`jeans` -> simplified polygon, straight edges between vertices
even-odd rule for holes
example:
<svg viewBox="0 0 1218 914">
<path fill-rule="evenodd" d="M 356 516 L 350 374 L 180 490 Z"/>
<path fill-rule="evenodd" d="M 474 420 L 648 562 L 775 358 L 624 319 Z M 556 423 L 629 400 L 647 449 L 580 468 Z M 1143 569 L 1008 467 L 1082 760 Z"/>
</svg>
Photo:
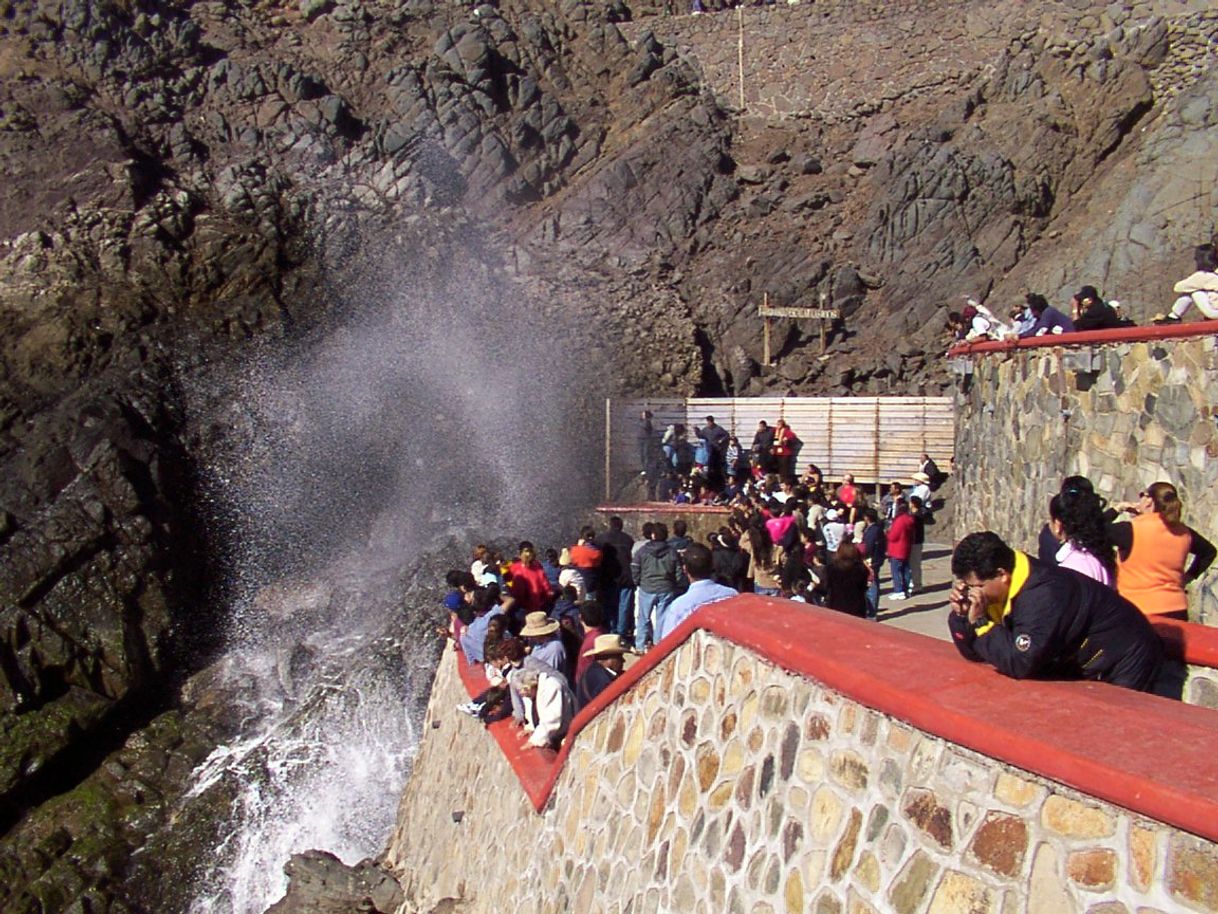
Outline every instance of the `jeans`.
<svg viewBox="0 0 1218 914">
<path fill-rule="evenodd" d="M 867 619 L 876 619 L 878 613 L 880 590 L 880 584 L 878 568 L 869 581 L 866 596 L 868 607 Z"/>
<path fill-rule="evenodd" d="M 912 591 L 912 583 L 909 563 L 906 559 L 889 558 L 893 581 L 892 592 L 908 594 Z"/>
<path fill-rule="evenodd" d="M 655 612 L 655 627 L 657 631 L 661 628 L 664 613 L 674 598 L 674 593 L 652 593 L 639 589 L 638 613 L 635 626 L 635 647 L 640 649 L 652 642 L 651 613 Z"/>
<path fill-rule="evenodd" d="M 634 620 L 632 619 L 636 591 L 634 587 L 623 587 L 618 589 L 618 601 L 616 609 L 617 614 L 615 631 L 621 638 L 629 640 L 631 634 Z"/>
</svg>

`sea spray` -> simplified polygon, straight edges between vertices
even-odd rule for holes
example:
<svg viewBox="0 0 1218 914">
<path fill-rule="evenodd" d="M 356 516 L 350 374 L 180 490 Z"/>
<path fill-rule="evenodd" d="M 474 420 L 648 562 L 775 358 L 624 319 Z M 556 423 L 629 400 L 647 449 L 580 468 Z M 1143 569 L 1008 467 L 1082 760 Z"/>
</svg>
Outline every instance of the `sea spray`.
<svg viewBox="0 0 1218 914">
<path fill-rule="evenodd" d="M 293 853 L 321 847 L 352 863 L 382 850 L 415 749 L 438 642 L 428 631 L 443 620 L 436 591 L 444 566 L 435 559 L 447 545 L 450 557 L 476 539 L 498 540 L 510 549 L 520 537 L 559 544 L 576 530 L 578 505 L 594 491 L 589 481 L 597 469 L 595 421 L 600 401 L 592 379 L 607 376 L 588 355 L 564 350 L 561 324 L 541 319 L 522 294 L 505 289 L 471 288 L 466 284 L 456 301 L 379 291 L 349 305 L 350 318 L 309 339 L 267 350 L 218 383 L 233 394 L 208 417 L 218 442 L 208 473 L 216 540 L 222 546 L 228 626 L 222 676 L 242 722 L 236 737 L 217 748 L 195 774 L 193 798 L 224 797 L 229 820 L 214 847 L 202 848 L 193 911 L 261 912 L 284 892 L 283 865 Z M 204 389 L 199 401 L 214 401 L 214 389 Z"/>
</svg>

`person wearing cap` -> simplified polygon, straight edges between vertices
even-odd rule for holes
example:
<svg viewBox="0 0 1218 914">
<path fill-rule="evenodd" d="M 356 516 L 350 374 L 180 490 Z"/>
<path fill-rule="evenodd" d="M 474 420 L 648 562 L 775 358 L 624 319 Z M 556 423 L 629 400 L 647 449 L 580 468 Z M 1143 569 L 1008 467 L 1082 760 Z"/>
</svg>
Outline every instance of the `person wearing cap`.
<svg viewBox="0 0 1218 914">
<path fill-rule="evenodd" d="M 624 656 L 626 649 L 623 645 L 619 636 L 612 634 L 602 634 L 597 636 L 591 648 L 583 653 L 581 660 L 589 660 L 588 666 L 578 680 L 575 695 L 576 711 L 581 710 L 610 685 L 621 673 L 624 667 Z"/>
<path fill-rule="evenodd" d="M 1034 337 L 1052 333 L 1058 334 L 1065 332 L 1073 332 L 1075 328 L 1070 318 L 1050 305 L 1045 297 L 1037 293 L 1027 293 L 1026 300 L 1029 309 L 1036 319 L 1032 326 L 1020 334 L 1020 338 Z"/>
<path fill-rule="evenodd" d="M 663 639 L 700 606 L 739 595 L 737 590 L 717 583 L 713 579 L 713 559 L 710 549 L 701 543 L 693 543 L 685 550 L 683 562 L 690 585 L 686 592 L 671 603 L 657 626 L 658 638 Z"/>
<path fill-rule="evenodd" d="M 844 522 L 842 509 L 830 508 L 825 512 L 822 533 L 824 539 L 826 552 L 831 556 L 835 554 L 845 537 L 848 525 Z"/>
<path fill-rule="evenodd" d="M 1071 299 L 1073 324 L 1076 331 L 1110 329 L 1122 326 L 1121 318 L 1112 307 L 1101 299 L 1098 292 L 1094 287 L 1088 285 L 1082 287 Z"/>
</svg>

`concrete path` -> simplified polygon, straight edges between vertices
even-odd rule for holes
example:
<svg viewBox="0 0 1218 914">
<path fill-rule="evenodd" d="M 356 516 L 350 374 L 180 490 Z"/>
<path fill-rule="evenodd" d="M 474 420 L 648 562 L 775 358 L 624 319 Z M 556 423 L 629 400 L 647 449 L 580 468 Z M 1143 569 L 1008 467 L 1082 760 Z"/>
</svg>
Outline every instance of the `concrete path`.
<svg viewBox="0 0 1218 914">
<path fill-rule="evenodd" d="M 950 563 L 951 547 L 947 545 L 927 543 L 924 548 L 923 565 L 923 590 L 911 599 L 903 601 L 893 601 L 887 598 L 891 588 L 891 576 L 886 568 L 882 580 L 881 596 L 878 616 L 881 623 L 890 625 L 943 640 L 950 640 L 947 626 L 948 596 L 951 586 Z"/>
</svg>

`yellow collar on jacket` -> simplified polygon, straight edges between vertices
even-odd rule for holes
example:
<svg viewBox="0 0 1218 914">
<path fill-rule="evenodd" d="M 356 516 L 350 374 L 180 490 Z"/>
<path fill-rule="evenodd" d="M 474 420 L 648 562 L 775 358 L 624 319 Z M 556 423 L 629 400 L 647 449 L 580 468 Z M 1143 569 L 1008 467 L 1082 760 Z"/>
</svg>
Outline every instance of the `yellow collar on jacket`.
<svg viewBox="0 0 1218 914">
<path fill-rule="evenodd" d="M 1027 555 L 1020 551 L 1015 551 L 1014 569 L 1011 574 L 1011 583 L 1005 604 L 991 604 L 986 607 L 986 613 L 988 620 L 983 624 L 976 627 L 975 631 L 978 636 L 985 634 L 996 624 L 1000 624 L 1012 610 L 1012 602 L 1026 583 L 1030 572 L 1030 563 Z"/>
</svg>

